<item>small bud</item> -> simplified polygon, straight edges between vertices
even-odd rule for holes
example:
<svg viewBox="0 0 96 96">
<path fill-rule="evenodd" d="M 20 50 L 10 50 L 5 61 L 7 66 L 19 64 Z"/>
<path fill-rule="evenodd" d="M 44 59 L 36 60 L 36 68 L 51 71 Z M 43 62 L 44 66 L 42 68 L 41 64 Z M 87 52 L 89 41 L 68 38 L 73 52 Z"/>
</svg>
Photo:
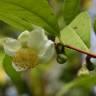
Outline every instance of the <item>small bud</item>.
<svg viewBox="0 0 96 96">
<path fill-rule="evenodd" d="M 86 64 L 82 64 L 82 66 L 79 70 L 77 74 L 79 76 L 89 75 L 89 71 L 86 66 Z"/>
<path fill-rule="evenodd" d="M 58 54 L 57 57 L 57 62 L 61 64 L 63 64 L 67 61 L 67 57 L 63 54 Z"/>
<path fill-rule="evenodd" d="M 90 72 L 91 71 L 94 70 L 94 65 L 90 62 L 91 63 L 87 63 L 86 66 Z"/>
<path fill-rule="evenodd" d="M 91 71 L 94 70 L 94 65 L 91 61 L 91 57 L 87 56 L 86 59 L 86 66 L 90 72 Z"/>
<path fill-rule="evenodd" d="M 64 46 L 62 44 L 58 43 L 57 45 L 56 43 L 56 52 L 60 54 L 60 53 L 64 53 Z"/>
</svg>

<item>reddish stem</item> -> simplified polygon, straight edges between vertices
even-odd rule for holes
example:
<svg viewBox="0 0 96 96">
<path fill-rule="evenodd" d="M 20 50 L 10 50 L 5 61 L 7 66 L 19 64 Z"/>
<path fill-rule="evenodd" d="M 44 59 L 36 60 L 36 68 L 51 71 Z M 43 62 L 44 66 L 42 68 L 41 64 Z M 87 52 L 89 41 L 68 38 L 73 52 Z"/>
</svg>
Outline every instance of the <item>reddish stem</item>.
<svg viewBox="0 0 96 96">
<path fill-rule="evenodd" d="M 69 45 L 64 45 L 64 47 L 75 50 L 79 52 L 87 55 L 91 57 L 96 58 L 96 55 L 91 53 L 86 52 L 74 47 Z"/>
</svg>

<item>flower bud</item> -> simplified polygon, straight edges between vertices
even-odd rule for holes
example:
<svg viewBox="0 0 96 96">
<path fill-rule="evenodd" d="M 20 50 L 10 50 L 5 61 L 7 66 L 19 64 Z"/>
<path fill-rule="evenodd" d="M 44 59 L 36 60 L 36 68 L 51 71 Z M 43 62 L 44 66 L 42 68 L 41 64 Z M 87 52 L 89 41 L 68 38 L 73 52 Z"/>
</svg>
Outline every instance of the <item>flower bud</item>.
<svg viewBox="0 0 96 96">
<path fill-rule="evenodd" d="M 58 54 L 57 57 L 57 62 L 61 64 L 63 64 L 67 61 L 67 57 L 63 54 Z"/>
</svg>

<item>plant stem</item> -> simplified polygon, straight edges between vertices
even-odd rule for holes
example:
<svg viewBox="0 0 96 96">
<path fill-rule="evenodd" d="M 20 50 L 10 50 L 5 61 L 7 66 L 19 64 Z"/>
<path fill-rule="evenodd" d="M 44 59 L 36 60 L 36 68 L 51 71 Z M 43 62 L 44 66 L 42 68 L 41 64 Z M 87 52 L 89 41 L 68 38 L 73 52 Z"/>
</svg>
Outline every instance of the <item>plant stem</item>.
<svg viewBox="0 0 96 96">
<path fill-rule="evenodd" d="M 64 47 L 75 50 L 79 52 L 87 55 L 93 58 L 96 58 L 96 54 L 94 54 L 87 52 L 81 50 L 72 46 L 68 45 L 64 45 Z"/>
</svg>

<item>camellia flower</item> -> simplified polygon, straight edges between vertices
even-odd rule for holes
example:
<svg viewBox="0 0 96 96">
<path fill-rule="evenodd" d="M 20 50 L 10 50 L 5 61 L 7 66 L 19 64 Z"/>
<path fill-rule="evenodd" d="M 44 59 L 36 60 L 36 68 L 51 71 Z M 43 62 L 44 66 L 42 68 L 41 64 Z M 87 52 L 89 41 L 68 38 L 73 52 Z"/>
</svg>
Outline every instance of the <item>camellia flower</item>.
<svg viewBox="0 0 96 96">
<path fill-rule="evenodd" d="M 54 44 L 51 40 L 48 40 L 47 35 L 46 37 L 44 29 L 40 28 L 42 27 L 38 27 L 36 28 L 32 31 L 31 32 L 27 31 L 22 32 L 19 36 L 17 40 L 15 39 L 10 38 L 6 38 L 4 42 L 4 49 L 6 54 L 12 57 L 13 57 L 12 62 L 13 67 L 18 71 L 23 71 L 28 69 L 33 68 L 37 65 L 40 64 L 44 64 L 48 63 L 52 60 L 55 55 L 55 51 Z"/>
</svg>

